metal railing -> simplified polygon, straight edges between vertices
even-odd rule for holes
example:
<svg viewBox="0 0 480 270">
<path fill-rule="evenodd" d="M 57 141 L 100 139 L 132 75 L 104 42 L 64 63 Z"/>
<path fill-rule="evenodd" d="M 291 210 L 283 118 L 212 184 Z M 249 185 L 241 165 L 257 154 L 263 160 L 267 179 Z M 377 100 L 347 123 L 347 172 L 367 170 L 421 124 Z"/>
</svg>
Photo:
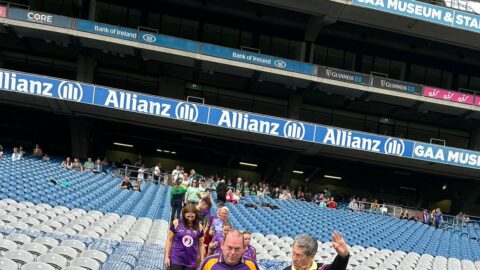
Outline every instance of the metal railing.
<svg viewBox="0 0 480 270">
<path fill-rule="evenodd" d="M 395 217 L 399 217 L 403 210 L 403 208 L 399 206 L 395 205 L 385 204 L 381 204 L 373 202 L 356 201 L 357 207 L 352 209 L 350 206 L 350 202 L 347 206 L 347 210 L 348 209 L 358 212 L 362 212 L 377 213 L 383 215 L 389 215 Z"/>
<path fill-rule="evenodd" d="M 144 172 L 139 171 L 140 167 L 132 165 L 124 165 L 123 167 L 113 170 L 112 173 L 115 177 L 119 178 L 123 178 L 128 175 L 132 180 L 137 180 L 145 182 L 149 182 L 159 184 L 164 184 L 166 185 L 171 184 L 171 174 L 167 172 L 161 173 L 157 182 L 154 177 L 154 168 L 145 168 Z M 143 173 L 143 178 L 138 178 L 139 173 Z"/>
</svg>

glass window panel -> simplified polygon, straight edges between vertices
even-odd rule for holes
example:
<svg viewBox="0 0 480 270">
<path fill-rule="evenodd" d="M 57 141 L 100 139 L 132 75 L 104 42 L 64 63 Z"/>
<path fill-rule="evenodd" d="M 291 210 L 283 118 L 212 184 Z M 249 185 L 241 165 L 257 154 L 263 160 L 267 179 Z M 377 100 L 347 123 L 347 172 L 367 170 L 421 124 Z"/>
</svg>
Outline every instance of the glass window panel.
<svg viewBox="0 0 480 270">
<path fill-rule="evenodd" d="M 441 86 L 442 88 L 451 89 L 452 87 L 452 73 L 447 71 L 443 71 L 442 73 Z"/>
<path fill-rule="evenodd" d="M 441 84 L 441 73 L 442 73 L 440 69 L 431 68 L 427 68 L 425 83 L 425 84 L 435 86 L 440 86 Z"/>
<path fill-rule="evenodd" d="M 327 53 L 327 66 L 331 67 L 342 68 L 343 68 L 344 52 L 343 50 L 336 49 L 332 48 L 328 48 Z"/>
<path fill-rule="evenodd" d="M 291 40 L 289 46 L 289 51 L 288 58 L 296 60 L 301 60 L 301 52 L 302 42 L 294 41 Z"/>
<path fill-rule="evenodd" d="M 391 61 L 390 72 L 390 78 L 401 80 L 404 80 L 405 76 L 405 72 L 406 64 L 403 62 L 393 60 Z"/>
<path fill-rule="evenodd" d="M 350 52 L 346 51 L 348 52 L 345 52 L 344 64 L 343 68 L 347 70 L 354 70 L 355 66 L 355 61 L 356 55 L 354 53 Z"/>
<path fill-rule="evenodd" d="M 271 43 L 271 37 L 269 36 L 264 35 L 260 35 L 259 40 L 259 49 L 260 49 L 262 54 L 268 54 L 270 53 Z"/>
<path fill-rule="evenodd" d="M 253 36 L 251 32 L 243 31 L 242 30 L 240 37 L 240 46 L 252 47 L 253 45 Z"/>
<path fill-rule="evenodd" d="M 147 27 L 159 30 L 161 29 L 162 19 L 161 15 L 157 13 L 153 13 L 151 12 L 149 13 L 148 14 Z"/>
<path fill-rule="evenodd" d="M 221 39 L 221 45 L 234 48 L 238 48 L 239 46 L 239 30 L 237 29 L 226 27 L 222 27 L 220 41 Z"/>
<path fill-rule="evenodd" d="M 413 63 L 410 68 L 409 81 L 423 84 L 425 79 L 425 75 L 426 69 L 424 66 L 414 65 Z"/>
<path fill-rule="evenodd" d="M 372 71 L 385 74 L 390 75 L 390 60 L 388 59 L 383 58 L 379 57 L 375 57 L 374 62 L 374 67 Z"/>
<path fill-rule="evenodd" d="M 180 34 L 179 36 L 183 38 L 197 40 L 198 38 L 199 26 L 199 22 L 197 21 L 190 20 L 186 19 L 182 19 L 181 22 L 181 27 Z"/>
<path fill-rule="evenodd" d="M 126 26 L 136 29 L 141 23 L 141 11 L 137 9 L 129 9 L 128 15 L 127 20 L 128 18 L 128 22 Z"/>
<path fill-rule="evenodd" d="M 179 34 L 181 25 L 181 20 L 178 18 L 166 15 L 164 15 L 162 19 L 162 25 L 161 32 L 167 35 L 177 36 Z"/>
<path fill-rule="evenodd" d="M 368 74 L 372 71 L 373 65 L 373 57 L 368 55 L 363 55 L 362 57 L 361 68 L 361 72 L 364 73 Z"/>
<path fill-rule="evenodd" d="M 480 91 L 480 79 L 479 77 L 471 76 L 470 75 L 470 80 L 469 89 L 473 90 Z"/>
<path fill-rule="evenodd" d="M 271 54 L 275 56 L 282 57 L 288 57 L 289 43 L 290 42 L 286 39 L 276 37 L 272 37 L 272 41 Z"/>
<path fill-rule="evenodd" d="M 128 7 L 111 4 L 109 6 L 108 19 L 109 23 L 114 25 L 118 25 L 125 26 L 127 25 L 127 8 Z"/>
<path fill-rule="evenodd" d="M 314 50 L 313 63 L 321 65 L 326 65 L 327 49 L 327 47 L 322 46 L 318 45 L 314 45 Z"/>
</svg>

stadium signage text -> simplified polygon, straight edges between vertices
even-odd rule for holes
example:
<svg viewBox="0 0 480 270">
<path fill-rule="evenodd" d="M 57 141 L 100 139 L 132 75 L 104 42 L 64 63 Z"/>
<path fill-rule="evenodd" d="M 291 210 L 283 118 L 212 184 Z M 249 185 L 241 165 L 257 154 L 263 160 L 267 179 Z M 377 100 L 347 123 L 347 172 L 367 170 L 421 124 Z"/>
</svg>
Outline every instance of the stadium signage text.
<svg viewBox="0 0 480 270">
<path fill-rule="evenodd" d="M 380 78 L 372 76 L 372 86 L 381 88 L 389 90 L 392 90 L 400 92 L 405 92 L 418 95 L 422 95 L 422 86 L 420 85 L 393 80 L 384 78 Z"/>
<path fill-rule="evenodd" d="M 46 13 L 15 8 L 8 8 L 8 18 L 25 21 L 36 23 L 56 26 L 64 28 L 71 28 L 72 20 L 71 18 L 58 15 L 55 15 Z"/>
<path fill-rule="evenodd" d="M 348 71 L 324 67 L 320 66 L 317 68 L 318 76 L 336 80 L 339 81 L 345 81 L 357 84 L 362 84 L 367 85 L 370 83 L 369 80 L 369 76 L 362 74 L 357 73 Z"/>
<path fill-rule="evenodd" d="M 396 138 L 354 131 L 268 116 L 187 102 L 121 90 L 102 87 L 76 82 L 0 69 L 0 90 L 82 103 L 88 105 L 92 105 L 165 118 L 192 122 L 230 129 L 238 130 L 307 142 L 313 142 L 326 145 L 395 156 L 449 164 L 453 165 L 480 169 L 480 153 L 466 150 L 434 145 Z"/>
<path fill-rule="evenodd" d="M 76 29 L 82 31 L 88 32 L 96 34 L 104 35 L 116 38 L 124 39 L 128 40 L 137 41 L 137 31 L 127 28 L 119 27 L 101 23 L 91 22 L 90 21 L 77 19 L 76 22 Z"/>
<path fill-rule="evenodd" d="M 480 156 L 478 152 L 471 151 L 458 149 L 447 147 L 433 145 L 422 143 L 417 142 L 414 149 L 413 158 L 430 161 L 471 168 L 480 169 Z"/>
<path fill-rule="evenodd" d="M 406 141 L 401 139 L 393 138 L 353 131 L 334 128 L 317 126 L 315 141 L 319 143 L 329 145 L 360 150 L 391 155 L 406 157 L 410 157 L 413 147 L 413 143 L 410 141 Z"/>
<path fill-rule="evenodd" d="M 446 100 L 459 103 L 471 105 L 474 104 L 474 96 L 469 94 L 462 93 L 454 91 L 447 90 L 431 87 L 424 87 L 423 90 L 423 96 L 437 99 Z"/>
</svg>

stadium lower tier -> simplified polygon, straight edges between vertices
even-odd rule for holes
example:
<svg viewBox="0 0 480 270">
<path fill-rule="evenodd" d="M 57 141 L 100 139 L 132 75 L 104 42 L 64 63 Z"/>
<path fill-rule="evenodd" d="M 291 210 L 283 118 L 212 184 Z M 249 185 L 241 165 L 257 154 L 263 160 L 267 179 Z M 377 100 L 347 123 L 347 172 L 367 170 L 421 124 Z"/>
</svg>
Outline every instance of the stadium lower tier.
<svg viewBox="0 0 480 270">
<path fill-rule="evenodd" d="M 135 217 L 147 217 L 153 219 L 161 219 L 168 220 L 170 211 L 169 196 L 169 188 L 163 185 L 154 185 L 147 183 L 141 183 L 141 192 L 130 190 L 120 190 L 118 187 L 121 181 L 110 174 L 95 174 L 91 171 L 77 172 L 60 168 L 60 164 L 56 162 L 48 162 L 28 158 L 18 161 L 12 161 L 9 157 L 0 158 L 0 199 L 9 198 L 19 201 L 29 201 L 37 204 L 44 203 L 54 206 L 64 206 L 71 209 L 80 207 L 86 210 L 98 210 L 105 213 L 112 212 L 122 215 L 131 215 Z"/>
</svg>

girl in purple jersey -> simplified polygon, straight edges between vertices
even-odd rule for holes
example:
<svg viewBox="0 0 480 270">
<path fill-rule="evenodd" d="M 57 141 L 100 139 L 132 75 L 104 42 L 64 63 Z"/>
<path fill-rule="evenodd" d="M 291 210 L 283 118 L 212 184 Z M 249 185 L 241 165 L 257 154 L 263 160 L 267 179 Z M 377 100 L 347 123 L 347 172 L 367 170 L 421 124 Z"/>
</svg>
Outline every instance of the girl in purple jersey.
<svg viewBox="0 0 480 270">
<path fill-rule="evenodd" d="M 255 262 L 256 262 L 256 252 L 255 248 L 250 245 L 251 238 L 251 234 L 249 231 L 245 231 L 244 230 L 243 235 L 245 250 L 243 256 L 250 259 Z"/>
<path fill-rule="evenodd" d="M 198 263 L 204 260 L 203 238 L 203 230 L 202 226 L 199 222 L 199 216 L 196 207 L 188 203 L 182 210 L 180 220 L 177 219 L 173 221 L 168 234 L 168 238 L 166 246 L 165 263 L 166 267 L 172 270 L 193 270 L 198 267 Z"/>
</svg>

